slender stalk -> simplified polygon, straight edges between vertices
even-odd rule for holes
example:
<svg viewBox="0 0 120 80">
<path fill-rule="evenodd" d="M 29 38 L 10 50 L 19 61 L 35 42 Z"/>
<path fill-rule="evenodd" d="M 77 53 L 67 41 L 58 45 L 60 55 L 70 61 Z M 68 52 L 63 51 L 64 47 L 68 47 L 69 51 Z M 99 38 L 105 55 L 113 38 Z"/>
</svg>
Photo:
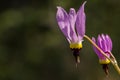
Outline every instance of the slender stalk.
<svg viewBox="0 0 120 80">
<path fill-rule="evenodd" d="M 103 51 L 103 50 L 98 47 L 95 42 L 93 42 L 91 38 L 90 38 L 86 35 L 83 36 L 93 45 L 104 55 L 107 59 L 109 59 L 112 64 L 119 74 L 120 76 L 120 69 L 115 58 L 112 53 L 110 53 L 113 59 L 109 58 Z"/>
</svg>

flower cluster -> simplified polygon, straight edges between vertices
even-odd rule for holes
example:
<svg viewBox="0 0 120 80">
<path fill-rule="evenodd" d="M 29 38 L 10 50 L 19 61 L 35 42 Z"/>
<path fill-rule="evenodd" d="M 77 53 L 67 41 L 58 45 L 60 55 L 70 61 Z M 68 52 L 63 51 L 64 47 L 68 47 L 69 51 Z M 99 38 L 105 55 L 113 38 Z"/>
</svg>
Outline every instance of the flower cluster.
<svg viewBox="0 0 120 80">
<path fill-rule="evenodd" d="M 70 8 L 70 10 L 68 14 L 62 7 L 58 6 L 57 9 L 56 18 L 60 29 L 68 41 L 73 52 L 73 54 L 76 60 L 76 63 L 79 63 L 80 62 L 79 57 L 79 52 L 82 47 L 82 42 L 84 37 L 90 42 L 93 44 L 93 49 L 97 55 L 99 59 L 99 63 L 103 65 L 103 68 L 106 74 L 108 74 L 108 64 L 111 62 L 115 67 L 118 71 L 120 74 L 120 70 L 116 64 L 115 65 L 116 60 L 112 54 L 111 55 L 112 47 L 112 42 L 111 38 L 107 35 L 104 34 L 98 35 L 98 37 L 96 40 L 93 36 L 91 40 L 86 34 L 85 36 L 85 26 L 86 16 L 84 11 L 84 7 L 86 3 L 86 0 L 80 7 L 78 11 L 76 12 L 74 8 Z M 112 60 L 111 58 L 112 56 Z"/>
</svg>

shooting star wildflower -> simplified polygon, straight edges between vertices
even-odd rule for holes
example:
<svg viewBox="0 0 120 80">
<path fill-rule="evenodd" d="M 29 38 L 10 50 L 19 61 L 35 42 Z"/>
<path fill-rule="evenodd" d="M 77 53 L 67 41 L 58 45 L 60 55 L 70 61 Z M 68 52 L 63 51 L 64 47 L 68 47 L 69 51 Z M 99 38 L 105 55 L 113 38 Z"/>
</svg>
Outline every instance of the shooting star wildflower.
<svg viewBox="0 0 120 80">
<path fill-rule="evenodd" d="M 84 6 L 86 2 L 86 0 L 82 5 L 77 12 L 77 14 L 74 8 L 70 8 L 69 15 L 62 7 L 58 6 L 57 9 L 56 18 L 60 29 L 68 41 L 70 45 L 71 50 L 72 48 L 73 54 L 75 57 L 77 63 L 78 63 L 80 62 L 79 57 L 79 51 L 82 47 L 82 44 L 83 38 L 85 34 L 85 24 L 86 16 L 84 12 Z"/>
<path fill-rule="evenodd" d="M 101 34 L 102 35 L 98 35 L 98 37 L 96 41 L 94 37 L 92 39 L 98 46 L 102 51 L 103 49 L 103 51 L 107 56 L 108 57 L 110 58 L 111 54 L 110 54 L 112 50 L 112 42 L 111 38 L 107 35 Z M 108 74 L 108 65 L 110 62 L 110 60 L 105 57 L 97 48 L 93 46 L 93 48 L 99 58 L 99 63 L 103 65 L 103 68 L 106 74 Z"/>
</svg>

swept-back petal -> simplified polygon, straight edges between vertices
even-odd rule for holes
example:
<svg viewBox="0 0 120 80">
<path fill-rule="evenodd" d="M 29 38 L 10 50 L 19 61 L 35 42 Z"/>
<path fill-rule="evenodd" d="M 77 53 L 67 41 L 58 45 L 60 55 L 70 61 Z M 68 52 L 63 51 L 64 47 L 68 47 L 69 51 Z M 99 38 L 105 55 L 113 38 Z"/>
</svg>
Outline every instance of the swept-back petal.
<svg viewBox="0 0 120 80">
<path fill-rule="evenodd" d="M 56 18 L 60 29 L 68 40 L 69 38 L 70 40 L 70 35 L 69 37 L 70 33 L 70 25 L 67 12 L 61 7 L 57 7 L 58 11 L 57 9 Z"/>
<path fill-rule="evenodd" d="M 104 59 L 105 58 L 98 49 L 94 46 L 93 47 L 93 48 L 95 52 L 100 59 Z M 97 43 L 94 37 L 92 37 L 92 41 L 96 43 L 97 45 Z"/>
<path fill-rule="evenodd" d="M 111 50 L 112 48 L 112 42 L 109 36 L 108 35 L 100 34 L 102 35 L 98 35 L 97 42 L 93 36 L 92 41 L 96 43 L 97 44 L 100 49 L 101 47 L 101 50 L 105 53 L 107 57 L 110 57 L 111 56 L 109 52 L 111 52 L 110 48 Z M 94 45 L 93 48 L 97 55 L 98 55 L 100 64 L 107 64 L 111 62 L 97 49 Z"/>
<path fill-rule="evenodd" d="M 98 46 L 102 49 L 102 40 L 100 35 L 98 35 L 97 42 Z"/>
<path fill-rule="evenodd" d="M 108 44 L 106 41 L 106 37 L 103 33 L 101 36 L 102 42 L 101 41 L 102 45 L 102 49 L 104 52 L 108 52 L 108 48 L 107 44 Z"/>
<path fill-rule="evenodd" d="M 70 33 L 71 41 L 76 42 L 78 41 L 78 38 L 75 30 L 75 26 L 76 16 L 76 12 L 74 8 L 70 8 L 69 15 L 70 27 Z"/>
<path fill-rule="evenodd" d="M 106 36 L 106 40 L 109 52 L 110 51 L 112 50 L 112 42 L 111 38 L 107 35 Z"/>
<path fill-rule="evenodd" d="M 77 13 L 76 22 L 76 28 L 79 39 L 82 39 L 85 33 L 85 24 L 86 16 L 84 10 L 84 6 L 86 2 L 86 0 L 79 9 Z"/>
</svg>

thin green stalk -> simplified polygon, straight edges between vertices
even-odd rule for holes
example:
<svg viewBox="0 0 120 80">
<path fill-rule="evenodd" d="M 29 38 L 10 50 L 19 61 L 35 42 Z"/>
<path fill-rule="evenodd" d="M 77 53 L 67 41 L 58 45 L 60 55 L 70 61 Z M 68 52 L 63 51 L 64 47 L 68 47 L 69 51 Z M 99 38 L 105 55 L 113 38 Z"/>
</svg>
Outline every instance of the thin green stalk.
<svg viewBox="0 0 120 80">
<path fill-rule="evenodd" d="M 115 58 L 112 53 L 110 53 L 113 59 L 109 58 L 103 51 L 104 50 L 102 50 L 97 46 L 95 42 L 93 42 L 91 38 L 90 38 L 86 35 L 83 36 L 94 46 L 104 55 L 107 59 L 109 59 L 112 64 L 119 74 L 120 76 L 120 69 Z"/>
</svg>

